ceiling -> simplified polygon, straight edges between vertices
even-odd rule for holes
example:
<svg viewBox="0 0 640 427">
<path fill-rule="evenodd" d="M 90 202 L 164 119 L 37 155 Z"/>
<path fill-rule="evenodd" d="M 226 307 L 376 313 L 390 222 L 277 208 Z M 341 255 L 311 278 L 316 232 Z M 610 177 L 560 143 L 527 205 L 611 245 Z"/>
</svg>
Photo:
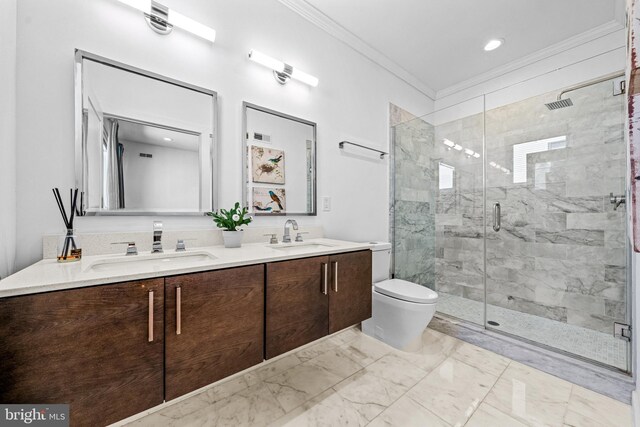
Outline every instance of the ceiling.
<svg viewBox="0 0 640 427">
<path fill-rule="evenodd" d="M 167 129 L 123 120 L 119 120 L 119 125 L 118 136 L 120 140 L 160 146 L 189 151 L 198 151 L 199 147 L 199 136 L 190 133 Z M 170 138 L 172 141 L 167 141 L 163 138 Z"/>
<path fill-rule="evenodd" d="M 313 20 L 336 25 L 350 38 L 356 39 L 432 90 L 439 91 L 527 56 L 598 27 L 624 20 L 624 2 L 620 0 L 399 0 L 392 1 L 373 0 L 280 0 L 286 4 L 296 3 L 295 8 L 305 7 L 307 15 L 316 15 Z M 506 40 L 503 46 L 493 52 L 484 52 L 483 47 L 492 37 Z"/>
</svg>

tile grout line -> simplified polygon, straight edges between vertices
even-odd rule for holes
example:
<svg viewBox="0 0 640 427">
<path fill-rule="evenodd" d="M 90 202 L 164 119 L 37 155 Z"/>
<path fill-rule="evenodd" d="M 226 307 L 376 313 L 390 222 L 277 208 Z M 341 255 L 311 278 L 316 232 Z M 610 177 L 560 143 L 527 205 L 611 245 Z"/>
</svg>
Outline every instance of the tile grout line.
<svg viewBox="0 0 640 427">
<path fill-rule="evenodd" d="M 478 405 L 478 406 L 469 417 L 465 423 L 464 426 L 468 425 L 467 424 L 480 406 L 484 403 L 487 397 L 495 387 L 502 378 L 511 365 L 513 361 L 512 359 L 504 357 L 509 361 L 507 365 L 490 388 Z M 492 406 L 487 403 L 487 405 L 494 407 Z M 501 413 L 502 411 L 497 410 Z"/>
</svg>

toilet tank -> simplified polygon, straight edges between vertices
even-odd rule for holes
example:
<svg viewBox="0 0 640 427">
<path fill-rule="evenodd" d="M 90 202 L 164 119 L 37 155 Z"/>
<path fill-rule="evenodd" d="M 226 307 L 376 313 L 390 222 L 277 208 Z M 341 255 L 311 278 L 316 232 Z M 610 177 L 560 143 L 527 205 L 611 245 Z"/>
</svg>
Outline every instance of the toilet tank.
<svg viewBox="0 0 640 427">
<path fill-rule="evenodd" d="M 372 283 L 376 283 L 385 280 L 389 279 L 391 254 L 391 244 L 386 242 L 369 242 L 374 246 L 371 248 L 372 252 Z"/>
</svg>

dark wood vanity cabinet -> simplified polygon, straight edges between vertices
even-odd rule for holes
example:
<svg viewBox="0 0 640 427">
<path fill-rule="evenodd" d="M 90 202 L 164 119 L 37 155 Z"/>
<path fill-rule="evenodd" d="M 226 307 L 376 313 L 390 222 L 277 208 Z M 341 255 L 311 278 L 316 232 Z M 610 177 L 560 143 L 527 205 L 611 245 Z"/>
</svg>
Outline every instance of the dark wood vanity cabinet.
<svg viewBox="0 0 640 427">
<path fill-rule="evenodd" d="M 265 358 L 268 359 L 358 323 L 371 317 L 372 303 L 371 287 L 372 283 L 372 252 L 368 250 L 355 252 L 271 263 L 267 264 L 266 301 Z"/>
<path fill-rule="evenodd" d="M 272 358 L 364 320 L 371 316 L 371 250 L 327 256 L 321 256 L 168 277 L 10 297 L 0 299 L 0 403 L 70 403 L 71 426 L 104 425 L 118 421 L 260 363 L 266 358 Z"/>
<path fill-rule="evenodd" d="M 166 327 L 165 348 L 165 399 L 169 400 L 209 384 L 262 362 L 263 358 L 264 311 L 264 264 L 171 277 L 165 278 L 165 323 Z"/>
<path fill-rule="evenodd" d="M 329 335 L 363 321 L 371 317 L 372 311 L 372 252 L 368 250 L 334 255 L 330 255 L 331 281 L 329 296 Z"/>
<path fill-rule="evenodd" d="M 329 256 L 321 256 L 280 262 L 268 263 L 266 269 L 266 303 L 265 358 L 268 359 L 289 351 L 327 335 L 328 327 L 328 320 Z"/>
<path fill-rule="evenodd" d="M 163 402 L 164 279 L 151 279 L 138 281 L 0 299 L 0 403 L 69 403 L 71 426 L 96 426 L 110 424 Z"/>
</svg>

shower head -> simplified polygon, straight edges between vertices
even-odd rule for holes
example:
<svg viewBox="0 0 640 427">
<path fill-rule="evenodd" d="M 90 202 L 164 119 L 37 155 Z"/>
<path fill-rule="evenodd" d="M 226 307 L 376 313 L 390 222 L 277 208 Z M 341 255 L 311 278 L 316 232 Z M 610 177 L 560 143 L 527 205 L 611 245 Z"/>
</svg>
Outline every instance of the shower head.
<svg viewBox="0 0 640 427">
<path fill-rule="evenodd" d="M 554 110 L 568 107 L 573 106 L 573 104 L 570 98 L 566 98 L 568 99 L 559 99 L 555 101 L 548 103 L 545 104 L 548 109 L 550 110 Z"/>
</svg>

